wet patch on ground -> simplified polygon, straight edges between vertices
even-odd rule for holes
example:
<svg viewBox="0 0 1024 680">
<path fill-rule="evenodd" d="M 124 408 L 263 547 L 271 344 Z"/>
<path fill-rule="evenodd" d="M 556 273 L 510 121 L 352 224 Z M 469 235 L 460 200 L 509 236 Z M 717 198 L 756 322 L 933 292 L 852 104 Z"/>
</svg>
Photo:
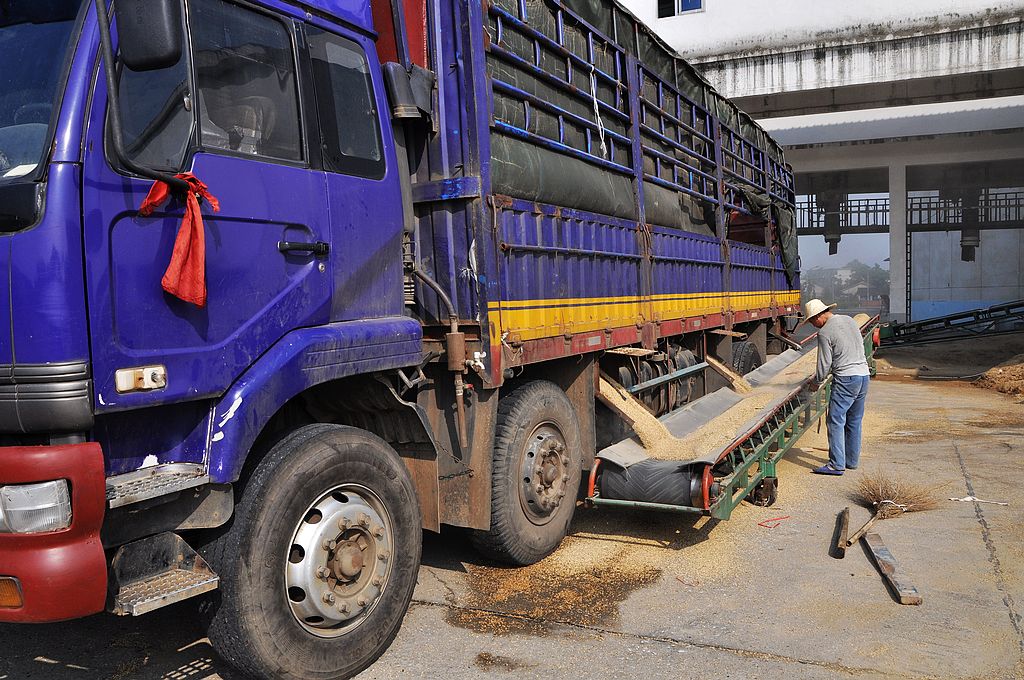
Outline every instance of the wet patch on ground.
<svg viewBox="0 0 1024 680">
<path fill-rule="evenodd" d="M 501 670 L 510 672 L 529 667 L 529 664 L 510 657 L 494 654 L 487 652 L 481 652 L 476 657 L 473 664 L 478 668 L 485 671 L 496 670 Z"/>
</svg>

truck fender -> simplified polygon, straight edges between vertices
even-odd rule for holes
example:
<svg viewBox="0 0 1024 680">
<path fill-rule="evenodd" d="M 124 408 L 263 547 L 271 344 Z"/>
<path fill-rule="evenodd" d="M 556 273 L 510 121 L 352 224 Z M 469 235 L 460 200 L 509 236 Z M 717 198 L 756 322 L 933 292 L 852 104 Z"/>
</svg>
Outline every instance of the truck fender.
<svg viewBox="0 0 1024 680">
<path fill-rule="evenodd" d="M 210 429 L 209 454 L 209 473 L 212 482 L 227 483 L 238 480 L 245 459 L 256 438 L 273 415 L 288 401 L 305 390 L 325 382 L 354 375 L 419 365 L 422 355 L 422 328 L 418 321 L 405 317 L 387 317 L 378 319 L 339 322 L 317 327 L 299 329 L 289 332 L 248 368 L 223 396 L 214 411 Z"/>
</svg>

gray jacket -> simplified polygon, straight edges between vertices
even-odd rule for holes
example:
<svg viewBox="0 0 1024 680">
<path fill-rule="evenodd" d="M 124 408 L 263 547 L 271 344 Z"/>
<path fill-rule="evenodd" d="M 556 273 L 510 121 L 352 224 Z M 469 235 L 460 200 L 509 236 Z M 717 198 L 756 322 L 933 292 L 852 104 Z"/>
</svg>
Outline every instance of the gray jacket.
<svg viewBox="0 0 1024 680">
<path fill-rule="evenodd" d="M 822 381 L 830 374 L 837 376 L 866 376 L 870 374 L 866 358 L 863 339 L 857 322 L 849 316 L 834 314 L 818 332 L 817 381 Z"/>
</svg>

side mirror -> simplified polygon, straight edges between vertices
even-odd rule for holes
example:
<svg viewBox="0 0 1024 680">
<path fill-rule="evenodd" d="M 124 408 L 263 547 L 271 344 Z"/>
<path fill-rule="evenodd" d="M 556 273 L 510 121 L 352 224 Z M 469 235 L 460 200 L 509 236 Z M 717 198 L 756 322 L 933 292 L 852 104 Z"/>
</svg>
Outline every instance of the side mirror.
<svg viewBox="0 0 1024 680">
<path fill-rule="evenodd" d="M 181 57 L 183 46 L 181 8 L 180 0 L 117 0 L 115 7 L 121 57 L 125 66 L 135 72 L 155 70 L 170 67 L 177 63 Z"/>
</svg>

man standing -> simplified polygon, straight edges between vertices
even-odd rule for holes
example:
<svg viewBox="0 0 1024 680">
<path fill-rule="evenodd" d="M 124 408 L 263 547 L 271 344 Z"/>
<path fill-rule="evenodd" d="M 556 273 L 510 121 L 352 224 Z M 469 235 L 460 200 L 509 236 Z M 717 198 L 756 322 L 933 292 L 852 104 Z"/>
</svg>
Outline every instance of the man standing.
<svg viewBox="0 0 1024 680">
<path fill-rule="evenodd" d="M 856 469 L 859 463 L 861 443 L 861 431 L 870 374 L 859 326 L 855 320 L 849 316 L 834 314 L 832 310 L 836 305 L 826 305 L 818 298 L 806 303 L 804 321 L 818 329 L 817 344 L 818 351 L 816 380 L 820 383 L 831 374 L 833 378 L 827 421 L 829 448 L 829 463 L 813 470 L 814 473 L 839 476 L 847 469 Z"/>
</svg>

